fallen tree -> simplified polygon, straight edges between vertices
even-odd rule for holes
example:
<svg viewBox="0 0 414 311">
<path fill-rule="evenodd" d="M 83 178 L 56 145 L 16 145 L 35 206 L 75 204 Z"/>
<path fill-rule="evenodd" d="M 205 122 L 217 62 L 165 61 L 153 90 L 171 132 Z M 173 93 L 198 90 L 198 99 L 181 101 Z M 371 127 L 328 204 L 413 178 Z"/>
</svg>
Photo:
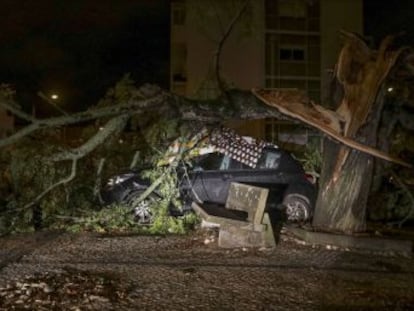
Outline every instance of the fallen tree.
<svg viewBox="0 0 414 311">
<path fill-rule="evenodd" d="M 52 212 L 60 214 L 69 203 L 68 196 L 79 188 L 78 183 L 90 185 L 95 177 L 98 181 L 102 172 L 107 176 L 126 166 L 124 161 L 110 159 L 110 153 L 120 148 L 117 143 L 125 133 L 126 126 L 131 123 L 138 123 L 134 138 L 141 137 L 141 141 L 137 145 L 127 141 L 124 145 L 130 147 L 124 154 L 129 154 L 130 166 L 138 161 L 137 156 L 145 157 L 145 150 L 140 150 L 143 144 L 156 156 L 173 140 L 180 135 L 189 136 L 205 125 L 214 127 L 226 120 L 274 117 L 282 118 L 278 111 L 264 105 L 248 91 L 233 90 L 214 100 L 197 101 L 174 95 L 154 85 L 135 86 L 130 78 L 126 77 L 114 87 L 100 103 L 86 111 L 50 118 L 38 119 L 21 110 L 10 94 L 14 93 L 7 89 L 0 96 L 0 106 L 27 122 L 25 126 L 0 141 L 0 148 L 10 153 L 11 164 L 7 174 L 15 196 L 9 197 L 13 202 L 11 209 L 20 212 L 18 218 L 31 221 L 32 210 L 38 210 L 39 206 L 52 205 Z M 77 139 L 64 143 L 61 129 L 79 123 L 87 129 L 88 135 L 81 140 Z M 107 166 L 117 167 L 111 171 Z M 86 171 L 85 166 L 90 170 L 92 165 L 92 171 Z M 101 185 L 94 185 L 95 190 Z M 62 198 L 57 201 L 56 196 Z"/>
<path fill-rule="evenodd" d="M 18 209 L 28 210 L 37 206 L 51 193 L 72 184 L 79 175 L 79 164 L 107 143 L 122 134 L 127 125 L 133 121 L 139 123 L 136 134 L 145 138 L 150 128 L 165 133 L 145 142 L 152 151 L 163 149 L 155 144 L 165 147 L 178 136 L 197 130 L 203 125 L 215 127 L 224 121 L 272 118 L 293 118 L 317 128 L 331 139 L 326 140 L 320 188 L 313 224 L 318 229 L 351 233 L 365 230 L 366 206 L 374 168 L 374 157 L 410 167 L 410 163 L 378 148 L 378 131 L 383 109 L 384 91 L 384 81 L 398 60 L 404 61 L 403 50 L 393 51 L 389 49 L 390 39 L 385 39 L 378 52 L 370 50 L 361 39 L 354 35 L 347 33 L 347 39 L 338 61 L 332 98 L 341 98 L 336 102 L 338 107 L 334 112 L 313 103 L 298 91 L 264 90 L 247 91 L 227 90 L 220 97 L 210 100 L 193 100 L 173 94 L 152 85 L 137 87 L 127 77 L 117 84 L 98 105 L 82 112 L 45 119 L 38 119 L 20 109 L 13 99 L 11 91 L 4 88 L 0 97 L 0 105 L 18 118 L 22 119 L 28 124 L 7 138 L 0 140 L 0 147 L 4 149 L 17 146 L 20 141 L 39 133 L 87 121 L 91 128 L 90 134 L 80 143 L 68 146 L 57 145 L 33 157 L 39 167 L 64 167 L 58 175 L 55 170 L 41 169 L 40 174 L 53 171 L 53 181 L 39 182 L 33 179 L 41 189 L 37 192 L 18 200 Z M 130 161 L 136 162 L 137 148 L 130 153 Z M 105 152 L 100 154 L 99 163 L 104 163 Z M 101 165 L 95 165 L 95 171 L 102 171 Z M 13 189 L 20 193 L 24 189 Z"/>
</svg>

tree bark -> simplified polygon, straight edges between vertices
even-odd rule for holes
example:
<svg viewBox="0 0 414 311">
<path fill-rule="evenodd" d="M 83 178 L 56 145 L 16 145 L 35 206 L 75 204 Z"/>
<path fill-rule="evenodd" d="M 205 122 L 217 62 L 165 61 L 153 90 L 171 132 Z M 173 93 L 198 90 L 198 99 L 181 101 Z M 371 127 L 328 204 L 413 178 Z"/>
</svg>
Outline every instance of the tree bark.
<svg viewBox="0 0 414 311">
<path fill-rule="evenodd" d="M 355 150 L 351 152 L 346 161 L 343 165 L 340 177 L 335 183 L 333 180 L 333 174 L 336 162 L 332 159 L 337 159 L 342 147 L 328 139 L 324 143 L 323 165 L 319 188 L 319 192 L 313 221 L 313 225 L 316 229 L 328 231 L 338 231 L 346 233 L 359 232 L 366 230 L 366 206 L 371 182 L 373 167 L 373 157 Z"/>
<path fill-rule="evenodd" d="M 336 77 L 343 88 L 343 97 L 337 110 L 346 120 L 343 136 L 352 138 L 369 146 L 376 146 L 378 129 L 383 106 L 383 95 L 380 91 L 381 87 L 389 72 L 395 63 L 401 51 L 391 51 L 387 50 L 390 43 L 390 38 L 385 39 L 378 52 L 369 50 L 367 46 L 358 38 L 351 36 L 341 52 L 337 66 Z M 360 232 L 366 230 L 366 210 L 368 197 L 371 187 L 374 165 L 374 160 L 372 156 L 326 141 L 324 152 L 322 173 L 319 192 L 313 222 L 313 226 L 317 229 L 328 231 L 338 231 L 346 233 Z"/>
<path fill-rule="evenodd" d="M 318 196 L 313 222 L 313 226 L 317 229 L 328 231 L 336 231 L 350 234 L 356 232 L 362 232 L 366 230 L 366 208 L 374 171 L 374 163 L 379 160 L 368 154 L 342 146 L 329 140 L 325 139 L 324 143 L 322 172 L 320 180 L 320 189 Z M 374 106 L 372 107 L 373 111 L 365 124 L 358 133 L 358 138 L 363 141 L 365 145 L 375 146 L 377 141 L 377 136 L 381 113 L 384 101 L 383 92 L 380 92 Z M 348 154 L 342 164 L 340 173 L 336 172 L 338 165 L 338 160 L 343 158 L 344 154 Z"/>
</svg>

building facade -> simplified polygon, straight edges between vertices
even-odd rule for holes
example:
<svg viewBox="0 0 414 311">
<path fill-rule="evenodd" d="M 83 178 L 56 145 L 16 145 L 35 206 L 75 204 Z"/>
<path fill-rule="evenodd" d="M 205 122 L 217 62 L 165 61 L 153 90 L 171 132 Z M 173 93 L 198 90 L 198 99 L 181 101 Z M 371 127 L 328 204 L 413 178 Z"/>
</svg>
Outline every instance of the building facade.
<svg viewBox="0 0 414 311">
<path fill-rule="evenodd" d="M 324 105 L 324 90 L 328 89 L 330 80 L 341 46 L 340 30 L 352 31 L 362 35 L 363 27 L 363 0 L 255 0 L 249 2 L 248 6 L 233 25 L 232 30 L 223 45 L 220 56 L 220 73 L 227 85 L 243 89 L 250 89 L 254 87 L 279 88 L 293 88 L 305 91 L 312 100 Z M 245 1 L 239 0 L 174 0 L 171 6 L 171 59 L 170 81 L 171 91 L 190 97 L 203 98 L 210 98 L 219 94 L 215 77 L 216 59 L 219 43 L 228 32 L 229 27 Z M 248 134 L 261 138 L 272 139 L 276 129 L 286 125 L 275 120 L 257 120 L 248 122 L 236 122 L 232 124 L 243 134 Z"/>
</svg>

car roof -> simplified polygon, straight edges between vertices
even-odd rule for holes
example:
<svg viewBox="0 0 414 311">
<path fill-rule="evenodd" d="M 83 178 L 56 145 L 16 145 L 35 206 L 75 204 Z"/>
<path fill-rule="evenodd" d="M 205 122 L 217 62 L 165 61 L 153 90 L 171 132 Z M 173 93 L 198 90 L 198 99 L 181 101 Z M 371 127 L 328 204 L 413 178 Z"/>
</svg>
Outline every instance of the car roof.
<svg viewBox="0 0 414 311">
<path fill-rule="evenodd" d="M 215 152 L 219 152 L 230 157 L 231 158 L 251 167 L 256 167 L 258 161 L 262 154 L 263 149 L 269 147 L 275 149 L 279 149 L 275 144 L 248 136 L 239 135 L 235 130 L 224 127 L 218 127 L 220 128 L 209 129 L 205 128 L 200 131 L 189 140 L 183 140 L 181 137 L 173 142 L 168 149 L 165 159 L 162 160 L 158 163 L 162 165 L 170 163 L 175 160 L 177 156 L 182 151 L 183 147 L 188 149 L 190 158 L 201 155 Z"/>
</svg>

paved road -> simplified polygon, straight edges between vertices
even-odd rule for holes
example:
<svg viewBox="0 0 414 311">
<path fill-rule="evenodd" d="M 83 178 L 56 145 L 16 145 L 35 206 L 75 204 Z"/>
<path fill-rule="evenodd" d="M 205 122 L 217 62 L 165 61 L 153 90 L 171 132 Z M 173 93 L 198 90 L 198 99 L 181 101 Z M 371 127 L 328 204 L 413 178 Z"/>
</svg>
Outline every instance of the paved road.
<svg viewBox="0 0 414 311">
<path fill-rule="evenodd" d="M 34 310 L 258 310 L 414 310 L 414 267 L 412 258 L 369 253 L 335 250 L 299 244 L 291 236 L 283 235 L 277 249 L 240 249 L 230 250 L 218 249 L 212 233 L 200 233 L 189 236 L 154 237 L 150 236 L 107 236 L 95 234 L 39 233 L 34 235 L 27 235 L 0 239 L 0 310 L 23 309 L 25 305 Z"/>
</svg>

